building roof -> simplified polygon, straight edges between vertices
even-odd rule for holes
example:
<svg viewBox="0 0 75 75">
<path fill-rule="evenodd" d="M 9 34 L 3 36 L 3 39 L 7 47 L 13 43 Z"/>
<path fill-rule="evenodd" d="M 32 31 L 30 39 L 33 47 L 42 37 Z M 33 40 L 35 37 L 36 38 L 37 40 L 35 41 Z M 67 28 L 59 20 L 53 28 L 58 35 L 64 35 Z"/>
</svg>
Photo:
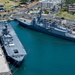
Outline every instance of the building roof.
<svg viewBox="0 0 75 75">
<path fill-rule="evenodd" d="M 42 0 L 38 2 L 49 3 L 53 3 L 58 4 L 56 3 L 61 3 L 61 0 Z"/>
</svg>

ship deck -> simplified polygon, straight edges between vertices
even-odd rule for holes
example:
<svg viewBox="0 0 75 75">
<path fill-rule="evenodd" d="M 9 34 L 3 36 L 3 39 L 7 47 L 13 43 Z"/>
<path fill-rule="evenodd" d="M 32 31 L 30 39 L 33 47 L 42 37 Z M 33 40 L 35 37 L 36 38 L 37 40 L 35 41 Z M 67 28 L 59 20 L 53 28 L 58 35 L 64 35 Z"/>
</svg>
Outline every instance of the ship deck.
<svg viewBox="0 0 75 75">
<path fill-rule="evenodd" d="M 11 71 L 10 70 L 7 62 L 4 54 L 2 49 L 0 47 L 0 75 L 11 75 Z"/>
<path fill-rule="evenodd" d="M 7 36 L 7 35 L 4 35 L 6 38 L 3 37 L 2 35 L 2 30 L 4 27 L 5 24 L 2 24 L 0 25 L 0 36 L 1 36 L 1 38 L 3 38 L 3 41 L 1 40 L 2 45 L 4 45 L 3 47 L 4 47 L 4 49 L 8 57 L 11 57 L 13 59 L 13 62 L 16 61 L 18 62 L 18 61 L 22 61 L 24 57 L 27 54 L 16 33 L 15 33 L 14 29 L 12 27 L 9 23 L 7 25 L 8 26 L 8 30 L 10 35 Z M 5 43 L 7 44 L 5 45 Z M 8 43 L 8 42 L 10 42 Z M 11 35 L 11 36 L 10 36 Z M 11 41 L 11 42 L 10 41 Z"/>
<path fill-rule="evenodd" d="M 20 17 L 21 20 L 25 20 L 29 22 L 33 21 L 31 19 L 21 18 Z"/>
</svg>

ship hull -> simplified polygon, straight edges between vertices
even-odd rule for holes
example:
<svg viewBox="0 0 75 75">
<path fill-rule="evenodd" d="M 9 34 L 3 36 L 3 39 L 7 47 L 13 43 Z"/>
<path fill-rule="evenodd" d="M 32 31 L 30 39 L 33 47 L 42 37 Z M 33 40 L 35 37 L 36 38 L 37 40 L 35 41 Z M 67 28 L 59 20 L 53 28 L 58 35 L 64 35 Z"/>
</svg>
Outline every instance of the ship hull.
<svg viewBox="0 0 75 75">
<path fill-rule="evenodd" d="M 10 63 L 14 66 L 16 67 L 20 67 L 23 61 L 24 60 L 20 61 L 17 61 L 8 56 L 9 58 Z"/>
<path fill-rule="evenodd" d="M 27 28 L 40 32 L 46 34 L 54 36 L 60 38 L 71 41 L 75 42 L 75 38 L 69 37 L 64 35 L 58 34 L 51 32 L 47 31 L 49 30 L 42 27 L 35 25 L 28 25 L 24 23 L 17 19 L 15 19 L 19 22 L 19 26 L 20 25 Z"/>
<path fill-rule="evenodd" d="M 13 66 L 18 67 L 20 67 L 23 61 L 23 60 L 21 61 L 17 61 L 15 60 L 7 54 L 5 47 L 3 46 L 2 48 L 4 53 L 5 53 L 6 58 L 8 62 L 10 62 Z M 1 45 L 3 45 L 2 40 L 1 42 L 1 37 L 0 40 Z"/>
</svg>

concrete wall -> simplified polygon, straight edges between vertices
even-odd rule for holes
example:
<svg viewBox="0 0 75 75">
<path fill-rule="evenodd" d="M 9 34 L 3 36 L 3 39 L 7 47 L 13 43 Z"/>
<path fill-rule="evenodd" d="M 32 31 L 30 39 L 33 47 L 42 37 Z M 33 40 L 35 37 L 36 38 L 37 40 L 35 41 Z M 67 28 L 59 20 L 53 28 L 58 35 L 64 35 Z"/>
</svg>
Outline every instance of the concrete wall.
<svg viewBox="0 0 75 75">
<path fill-rule="evenodd" d="M 0 73 L 0 75 L 12 75 L 11 72 L 2 72 L 4 73 Z"/>
</svg>

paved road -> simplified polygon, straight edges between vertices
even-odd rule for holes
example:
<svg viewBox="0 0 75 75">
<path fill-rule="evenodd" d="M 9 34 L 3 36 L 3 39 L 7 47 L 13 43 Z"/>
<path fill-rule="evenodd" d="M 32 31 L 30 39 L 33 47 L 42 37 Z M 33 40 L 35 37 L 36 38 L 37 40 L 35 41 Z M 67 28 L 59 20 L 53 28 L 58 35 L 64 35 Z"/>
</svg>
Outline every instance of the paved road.
<svg viewBox="0 0 75 75">
<path fill-rule="evenodd" d="M 15 14 L 19 13 L 19 15 L 14 17 L 15 18 L 16 17 L 21 18 L 19 17 L 24 17 L 24 18 L 28 17 L 32 19 L 34 16 L 27 14 L 24 13 L 30 9 L 32 9 L 38 7 L 37 3 L 36 5 L 30 7 L 23 10 L 19 10 L 18 8 L 17 12 L 13 12 L 9 13 L 9 16 L 13 14 Z M 42 15 L 42 18 L 49 19 L 55 17 L 56 19 L 60 19 L 60 17 L 55 16 L 55 13 L 52 14 Z M 69 19 L 65 19 L 71 22 L 75 22 L 75 20 Z"/>
<path fill-rule="evenodd" d="M 50 14 L 46 15 L 42 15 L 42 18 L 49 19 L 55 17 L 55 19 L 56 19 L 60 20 L 61 18 L 57 16 L 54 16 L 54 14 Z M 75 20 L 71 19 L 65 19 L 70 22 L 75 22 Z"/>
<path fill-rule="evenodd" d="M 25 12 L 32 8 L 35 8 L 36 6 L 37 5 L 33 6 L 24 10 L 19 10 L 15 12 L 12 12 L 5 14 L 5 17 L 4 14 L 0 16 L 0 20 L 8 20 L 9 19 L 11 15 L 19 13 L 19 15 L 17 16 L 11 17 L 13 18 L 17 18 L 15 17 L 20 18 L 21 17 L 33 19 L 31 18 L 33 17 L 27 14 L 25 14 Z"/>
</svg>

